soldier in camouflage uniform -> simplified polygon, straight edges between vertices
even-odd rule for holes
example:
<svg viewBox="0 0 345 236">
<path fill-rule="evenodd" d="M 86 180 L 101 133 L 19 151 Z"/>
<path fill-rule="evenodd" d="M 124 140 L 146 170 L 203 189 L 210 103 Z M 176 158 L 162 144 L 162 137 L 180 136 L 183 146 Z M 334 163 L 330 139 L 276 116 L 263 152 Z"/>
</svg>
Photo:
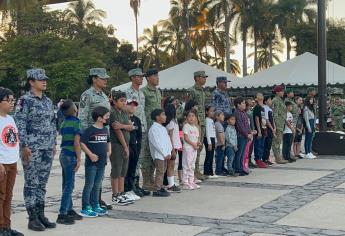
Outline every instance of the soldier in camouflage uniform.
<svg viewBox="0 0 345 236">
<path fill-rule="evenodd" d="M 145 75 L 147 80 L 147 86 L 141 89 L 145 97 L 145 112 L 147 124 L 147 131 L 149 130 L 153 123 L 151 119 L 151 114 L 153 110 L 161 108 L 162 93 L 157 87 L 159 84 L 158 69 L 149 69 Z M 150 190 L 154 190 L 154 171 L 155 169 L 152 157 L 149 148 L 145 148 L 145 151 L 142 157 L 141 163 L 141 167 L 143 178 L 143 189 Z M 142 141 L 142 147 L 149 147 L 149 142 L 147 136 Z"/>
<path fill-rule="evenodd" d="M 194 75 L 195 85 L 192 87 L 188 89 L 188 100 L 194 100 L 198 105 L 198 117 L 200 128 L 200 142 L 203 143 L 204 136 L 206 131 L 205 128 L 205 118 L 206 120 L 205 113 L 205 106 L 206 94 L 203 87 L 206 83 L 206 78 L 208 77 L 205 72 L 206 71 L 198 71 L 194 73 Z M 200 170 L 199 164 L 200 160 L 200 154 L 203 148 L 202 144 L 198 151 L 197 157 L 195 165 L 195 175 L 197 179 L 201 180 L 205 180 L 206 176 L 201 173 Z"/>
<path fill-rule="evenodd" d="M 231 102 L 226 90 L 227 90 L 227 83 L 229 82 L 225 76 L 221 76 L 216 78 L 217 87 L 213 93 L 212 94 L 213 102 L 213 106 L 216 112 L 217 111 L 222 111 L 225 115 L 229 115 L 233 113 L 232 112 Z"/>
<path fill-rule="evenodd" d="M 281 145 L 283 138 L 283 132 L 286 120 L 287 114 L 286 107 L 283 100 L 284 92 L 284 87 L 282 86 L 276 86 L 273 91 L 276 95 L 272 102 L 273 117 L 275 122 L 276 128 L 276 135 L 273 139 L 272 147 L 275 158 L 276 163 L 279 164 L 284 164 L 289 163 L 285 160 L 283 160 L 282 155 Z"/>
<path fill-rule="evenodd" d="M 103 91 L 107 86 L 107 81 L 109 77 L 106 72 L 105 68 L 92 68 L 89 73 L 89 77 L 87 78 L 87 82 L 91 87 L 87 90 L 82 93 L 80 100 L 79 109 L 79 113 L 78 118 L 80 119 L 81 129 L 83 131 L 93 125 L 92 112 L 97 106 L 102 106 L 110 110 L 110 104 L 109 99 Z M 112 209 L 111 205 L 106 204 L 101 197 L 102 188 L 100 191 L 100 204 L 103 208 Z"/>
<path fill-rule="evenodd" d="M 336 98 L 335 103 L 331 108 L 331 113 L 334 123 L 334 130 L 337 131 L 343 131 L 343 116 L 345 111 L 345 107 L 341 104 L 341 102 L 339 98 Z"/>
<path fill-rule="evenodd" d="M 18 127 L 20 141 L 21 155 L 23 166 L 25 183 L 24 184 L 24 198 L 26 207 L 29 217 L 29 221 L 28 228 L 35 231 L 43 231 L 47 228 L 56 228 L 55 223 L 50 222 L 44 215 L 46 188 L 52 165 L 53 158 L 56 151 L 56 131 L 54 107 L 52 101 L 43 93 L 46 89 L 46 83 L 47 77 L 43 69 L 31 69 L 27 71 L 27 86 L 30 90 L 18 100 L 14 116 Z"/>
</svg>

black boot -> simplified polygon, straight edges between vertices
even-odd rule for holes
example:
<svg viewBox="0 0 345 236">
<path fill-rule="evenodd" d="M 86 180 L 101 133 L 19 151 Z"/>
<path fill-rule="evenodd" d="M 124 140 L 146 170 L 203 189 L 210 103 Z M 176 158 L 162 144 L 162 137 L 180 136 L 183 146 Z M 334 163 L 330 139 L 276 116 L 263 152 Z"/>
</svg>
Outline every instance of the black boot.
<svg viewBox="0 0 345 236">
<path fill-rule="evenodd" d="M 37 215 L 39 220 L 45 227 L 50 229 L 52 228 L 56 228 L 56 224 L 52 222 L 49 221 L 48 218 L 45 217 L 44 210 L 44 206 L 45 208 L 44 204 L 37 204 L 36 207 L 37 211 Z"/>
<path fill-rule="evenodd" d="M 140 179 L 140 177 L 138 176 L 135 177 L 135 182 L 134 187 L 137 191 L 141 192 L 142 197 L 143 196 L 147 196 L 151 194 L 151 192 L 147 190 L 142 189 L 139 185 Z"/>
<path fill-rule="evenodd" d="M 29 220 L 28 227 L 30 230 L 37 231 L 44 231 L 46 228 L 41 222 L 38 218 L 36 210 L 36 208 L 28 208 L 27 211 L 29 215 Z"/>
</svg>

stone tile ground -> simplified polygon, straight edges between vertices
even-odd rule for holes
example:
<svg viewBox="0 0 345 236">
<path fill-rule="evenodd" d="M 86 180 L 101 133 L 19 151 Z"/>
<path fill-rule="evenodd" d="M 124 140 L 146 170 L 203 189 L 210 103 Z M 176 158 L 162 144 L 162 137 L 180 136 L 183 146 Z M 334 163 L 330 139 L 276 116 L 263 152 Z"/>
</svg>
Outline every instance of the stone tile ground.
<svg viewBox="0 0 345 236">
<path fill-rule="evenodd" d="M 301 160 L 295 163 L 282 166 L 277 165 L 267 170 L 253 170 L 250 176 L 242 178 L 225 178 L 209 180 L 203 183 L 201 190 L 191 191 L 173 195 L 169 198 L 161 199 L 150 197 L 145 198 L 133 205 L 126 207 L 115 207 L 106 218 L 86 219 L 73 226 L 59 226 L 54 230 L 41 233 L 30 232 L 26 230 L 27 219 L 22 195 L 23 179 L 22 171 L 20 169 L 14 193 L 13 210 L 13 227 L 25 232 L 25 235 L 51 235 L 55 236 L 92 235 L 198 235 L 202 236 L 211 235 L 248 235 L 258 236 L 303 235 L 308 236 L 323 235 L 345 235 L 344 213 L 345 209 L 345 157 L 321 157 L 316 160 Z M 48 215 L 55 220 L 58 212 L 61 189 L 61 171 L 57 157 L 54 161 L 52 173 L 49 181 L 47 195 Z M 77 176 L 74 200 L 76 208 L 80 210 L 84 171 L 82 167 Z M 106 200 L 110 201 L 111 192 L 108 177 L 104 181 L 103 195 Z M 106 176 L 109 176 L 109 165 Z"/>
</svg>

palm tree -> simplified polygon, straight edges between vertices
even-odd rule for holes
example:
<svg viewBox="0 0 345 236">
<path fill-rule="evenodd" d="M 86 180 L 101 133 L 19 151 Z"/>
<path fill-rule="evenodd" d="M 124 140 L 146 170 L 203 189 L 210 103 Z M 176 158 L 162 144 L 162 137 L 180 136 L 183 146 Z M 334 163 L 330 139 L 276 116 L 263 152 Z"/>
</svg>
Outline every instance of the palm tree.
<svg viewBox="0 0 345 236">
<path fill-rule="evenodd" d="M 130 6 L 133 10 L 135 18 L 136 28 L 136 43 L 137 59 L 137 66 L 139 66 L 139 44 L 138 27 L 138 20 L 139 10 L 141 2 L 140 0 L 130 0 Z"/>
<path fill-rule="evenodd" d="M 93 23 L 102 21 L 102 19 L 106 17 L 106 12 L 102 10 L 98 9 L 96 9 L 95 4 L 90 0 L 77 0 L 77 1 L 69 3 L 68 5 L 68 9 L 66 9 L 66 15 L 73 21 L 81 28 L 85 28 L 88 25 Z"/>
</svg>

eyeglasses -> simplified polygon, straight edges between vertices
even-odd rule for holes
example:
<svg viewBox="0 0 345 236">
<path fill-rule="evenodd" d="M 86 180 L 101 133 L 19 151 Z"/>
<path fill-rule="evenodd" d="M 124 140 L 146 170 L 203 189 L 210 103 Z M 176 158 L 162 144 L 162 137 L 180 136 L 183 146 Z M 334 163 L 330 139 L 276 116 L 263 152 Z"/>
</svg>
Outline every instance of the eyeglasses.
<svg viewBox="0 0 345 236">
<path fill-rule="evenodd" d="M 5 99 L 1 101 L 6 101 L 6 102 L 14 104 L 15 103 L 15 99 Z"/>
</svg>

